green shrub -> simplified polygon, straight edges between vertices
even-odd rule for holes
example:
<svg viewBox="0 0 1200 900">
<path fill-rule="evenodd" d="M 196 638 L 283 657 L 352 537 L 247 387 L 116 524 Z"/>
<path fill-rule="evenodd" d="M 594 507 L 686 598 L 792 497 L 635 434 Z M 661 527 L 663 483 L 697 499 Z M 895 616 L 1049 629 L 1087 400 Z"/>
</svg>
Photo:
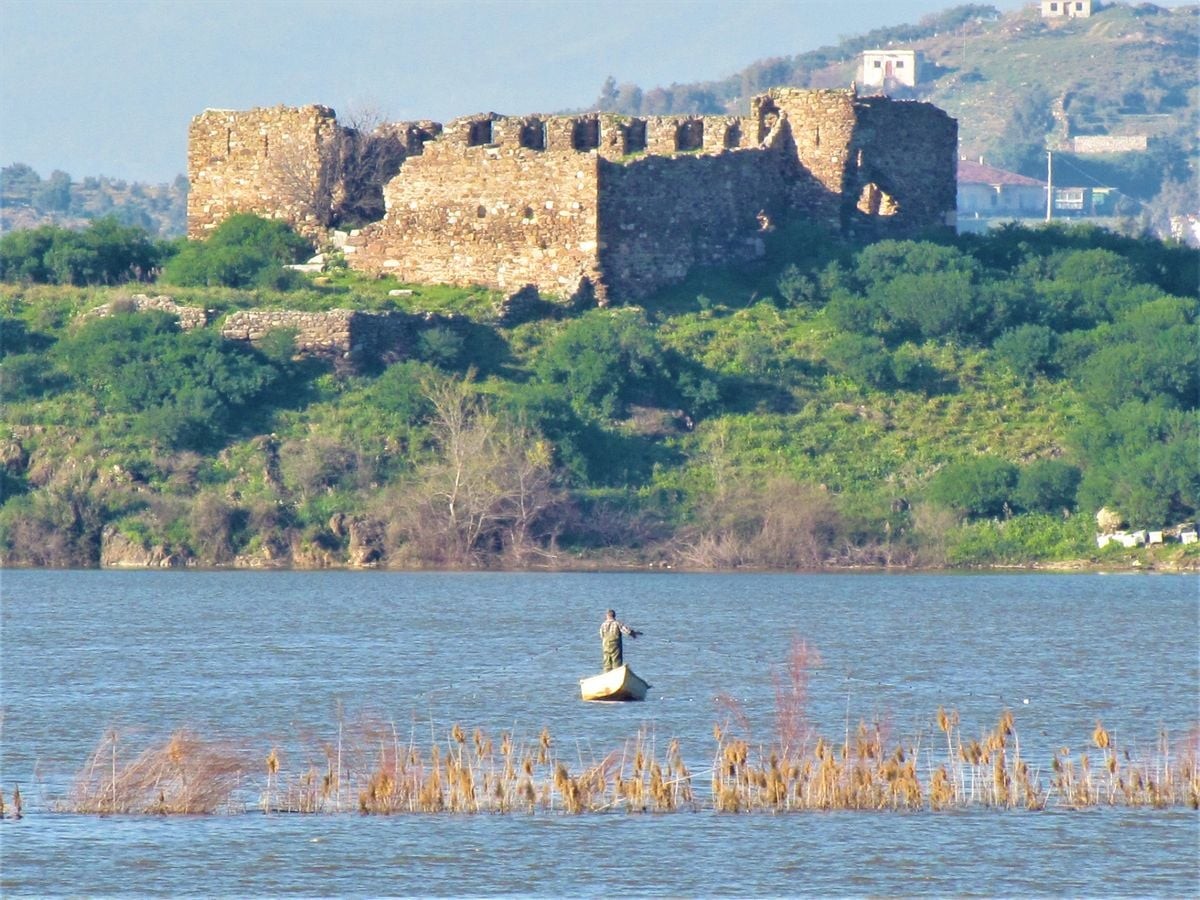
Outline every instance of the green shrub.
<svg viewBox="0 0 1200 900">
<path fill-rule="evenodd" d="M 832 369 L 851 378 L 865 387 L 881 389 L 892 386 L 895 381 L 892 359 L 880 338 L 854 334 L 842 334 L 831 340 L 826 349 L 826 355 Z"/>
<path fill-rule="evenodd" d="M 580 413 L 606 420 L 623 417 L 631 403 L 654 405 L 658 397 L 672 389 L 663 348 L 642 312 L 628 309 L 609 310 L 602 309 L 589 312 L 567 326 L 560 335 L 547 345 L 536 365 L 537 373 L 545 383 L 560 386 Z"/>
<path fill-rule="evenodd" d="M 111 285 L 133 280 L 150 280 L 164 255 L 164 246 L 153 241 L 144 229 L 120 224 L 115 218 L 107 217 L 92 222 L 86 230 L 76 231 L 55 226 L 43 226 L 36 229 L 12 232 L 0 238 L 0 280 L 71 285 Z"/>
<path fill-rule="evenodd" d="M 255 286 L 279 290 L 296 286 L 300 281 L 296 273 L 284 270 L 282 266 L 300 262 L 313 252 L 311 244 L 282 222 L 243 213 L 229 217 L 204 240 L 185 244 L 163 269 L 163 280 L 183 286 L 220 286 L 243 288 Z"/>
<path fill-rule="evenodd" d="M 993 345 L 998 357 L 1008 365 L 1017 376 L 1028 377 L 1051 371 L 1057 348 L 1057 336 L 1053 330 L 1046 325 L 1026 324 L 1006 331 L 997 338 Z"/>
<path fill-rule="evenodd" d="M 209 449 L 223 440 L 227 432 L 242 422 L 238 415 L 266 396 L 282 373 L 257 351 L 206 330 L 180 332 L 175 318 L 159 312 L 123 313 L 91 321 L 55 347 L 54 357 L 69 376 L 96 396 L 106 410 L 137 415 L 136 433 L 150 441 L 171 448 Z"/>
<path fill-rule="evenodd" d="M 1059 460 L 1048 459 L 1035 461 L 1021 468 L 1012 498 L 1017 506 L 1029 512 L 1053 514 L 1076 509 L 1076 497 L 1082 474 L 1079 468 Z"/>
<path fill-rule="evenodd" d="M 929 484 L 928 495 L 932 501 L 972 517 L 1001 516 L 1011 511 L 1013 494 L 1018 478 L 1018 470 L 1015 465 L 995 456 L 981 456 L 976 458 L 948 465 L 936 474 Z"/>
</svg>

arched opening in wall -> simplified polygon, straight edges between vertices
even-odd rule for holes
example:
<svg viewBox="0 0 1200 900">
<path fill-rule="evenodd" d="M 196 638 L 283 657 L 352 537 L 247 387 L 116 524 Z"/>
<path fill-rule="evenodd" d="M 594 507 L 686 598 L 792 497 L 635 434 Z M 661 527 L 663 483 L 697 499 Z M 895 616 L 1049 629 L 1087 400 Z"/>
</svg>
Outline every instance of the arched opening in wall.
<svg viewBox="0 0 1200 900">
<path fill-rule="evenodd" d="M 862 187 L 857 206 L 859 211 L 871 216 L 879 216 L 888 217 L 896 215 L 899 211 L 899 207 L 894 198 L 874 182 L 869 182 Z"/>
<path fill-rule="evenodd" d="M 725 149 L 734 149 L 741 146 L 742 132 L 740 123 L 735 122 L 729 125 L 724 134 L 722 145 Z"/>
<path fill-rule="evenodd" d="M 778 107 L 771 101 L 767 100 L 762 103 L 758 110 L 759 119 L 758 124 L 758 142 L 762 142 L 774 128 L 779 121 L 780 115 Z"/>
<path fill-rule="evenodd" d="M 635 153 L 645 151 L 647 146 L 647 128 L 645 119 L 633 119 L 628 124 L 626 131 L 626 153 Z"/>
<path fill-rule="evenodd" d="M 680 123 L 676 130 L 675 137 L 675 151 L 684 152 L 702 149 L 704 136 L 704 124 L 702 120 L 692 119 Z"/>
<path fill-rule="evenodd" d="M 583 118 L 575 121 L 572 130 L 572 146 L 574 150 L 585 151 L 597 149 L 600 144 L 600 126 L 597 118 Z"/>
<path fill-rule="evenodd" d="M 477 121 L 471 123 L 468 136 L 468 146 L 481 146 L 493 143 L 493 123 L 491 119 L 485 119 Z"/>
<path fill-rule="evenodd" d="M 519 134 L 519 145 L 523 148 L 538 150 L 545 150 L 546 144 L 546 130 L 545 123 L 540 120 L 533 119 L 524 122 L 521 126 Z"/>
</svg>

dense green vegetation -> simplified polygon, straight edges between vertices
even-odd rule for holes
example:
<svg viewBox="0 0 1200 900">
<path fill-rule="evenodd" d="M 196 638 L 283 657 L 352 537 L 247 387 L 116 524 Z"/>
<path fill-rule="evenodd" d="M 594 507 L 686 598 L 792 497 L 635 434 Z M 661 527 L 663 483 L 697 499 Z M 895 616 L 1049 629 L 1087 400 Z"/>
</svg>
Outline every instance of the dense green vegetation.
<svg viewBox="0 0 1200 900">
<path fill-rule="evenodd" d="M 155 291 L 216 312 L 215 323 L 186 332 L 165 312 L 133 310 L 126 288 L 101 285 L 148 274 L 126 260 L 65 278 L 36 231 L 0 240 L 0 369 L 6 437 L 0 455 L 0 552 L 10 565 L 96 565 L 104 553 L 151 564 L 456 565 L 670 564 L 675 566 L 970 565 L 1104 558 L 1094 541 L 1096 511 L 1105 506 L 1132 528 L 1162 528 L 1195 518 L 1200 501 L 1197 251 L 1089 228 L 1004 229 L 984 236 L 850 246 L 802 229 L 777 231 L 765 260 L 745 268 L 703 273 L 637 307 L 577 309 L 542 301 L 518 324 L 501 326 L 499 297 L 480 290 L 398 285 L 334 267 L 315 279 L 281 268 L 310 250 L 277 223 L 237 216 L 205 242 L 169 253 Z M 275 331 L 253 346 L 220 338 L 220 316 L 238 308 L 407 310 L 416 330 L 404 353 L 364 358 L 357 367 L 293 357 L 293 334 Z M 144 246 L 113 223 L 84 233 L 94 251 Z M 1196 560 L 1195 550 L 1173 544 L 1158 557 Z"/>
</svg>

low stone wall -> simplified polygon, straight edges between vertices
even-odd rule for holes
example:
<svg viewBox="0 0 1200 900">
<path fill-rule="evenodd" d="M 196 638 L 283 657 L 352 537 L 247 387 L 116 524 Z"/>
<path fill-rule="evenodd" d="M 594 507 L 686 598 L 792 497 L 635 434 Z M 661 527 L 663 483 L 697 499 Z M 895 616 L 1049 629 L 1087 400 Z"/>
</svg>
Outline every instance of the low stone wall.
<svg viewBox="0 0 1200 900">
<path fill-rule="evenodd" d="M 1071 141 L 1071 148 L 1075 153 L 1084 154 L 1090 154 L 1128 152 L 1145 152 L 1148 148 L 1148 135 L 1137 135 L 1119 136 L 1111 135 L 1083 135 L 1074 137 Z"/>
<path fill-rule="evenodd" d="M 120 298 L 96 308 L 92 311 L 92 315 L 99 317 L 107 317 L 117 312 L 131 310 L 141 312 L 151 310 L 161 311 L 176 316 L 183 331 L 208 326 L 214 312 L 200 307 L 184 306 L 176 303 L 172 297 L 165 295 L 149 296 L 142 293 L 125 298 Z"/>
<path fill-rule="evenodd" d="M 347 356 L 352 349 L 351 322 L 356 313 L 346 308 L 323 312 L 312 312 L 289 310 L 241 310 L 231 313 L 222 324 L 221 333 L 226 339 L 259 342 L 271 331 L 286 330 L 295 332 L 296 353 L 337 358 Z"/>
<path fill-rule="evenodd" d="M 271 331 L 286 330 L 294 333 L 294 346 L 296 355 L 318 357 L 353 366 L 366 359 L 381 360 L 389 362 L 408 357 L 420 330 L 442 326 L 455 327 L 456 319 L 434 315 L 419 316 L 401 312 L 372 313 L 345 309 L 335 309 L 323 312 L 287 310 L 242 310 L 231 313 L 222 325 L 221 333 L 226 339 L 259 342 Z"/>
</svg>

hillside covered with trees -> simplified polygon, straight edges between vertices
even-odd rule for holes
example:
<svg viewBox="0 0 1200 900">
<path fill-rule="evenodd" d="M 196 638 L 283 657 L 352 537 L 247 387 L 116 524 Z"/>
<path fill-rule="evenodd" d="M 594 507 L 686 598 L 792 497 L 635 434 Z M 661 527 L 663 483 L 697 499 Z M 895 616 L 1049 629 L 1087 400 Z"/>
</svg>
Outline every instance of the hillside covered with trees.
<svg viewBox="0 0 1200 900">
<path fill-rule="evenodd" d="M 109 220 L 78 233 L 47 227 L 0 238 L 0 379 L 6 428 L 0 448 L 0 551 L 5 565 L 588 566 L 756 567 L 1009 565 L 1082 560 L 1129 564 L 1131 550 L 1096 547 L 1096 512 L 1106 508 L 1110 527 L 1161 529 L 1194 520 L 1200 503 L 1198 435 L 1197 251 L 1089 228 L 1003 229 L 984 236 L 852 245 L 803 228 L 773 233 L 766 258 L 747 267 L 705 273 L 636 307 L 578 308 L 528 296 L 520 305 L 488 292 L 370 280 L 344 269 L 334 254 L 318 276 L 282 268 L 312 252 L 280 223 L 237 215 L 202 243 L 165 243 Z M 360 309 L 411 313 L 413 337 L 402 351 L 347 361 L 294 355 L 294 333 L 281 328 L 252 344 L 221 337 L 221 322 L 240 308 L 302 310 Z M 209 324 L 185 330 L 171 313 L 137 309 L 132 296 L 167 293 L 175 303 L 208 311 Z M 1175 542 L 1134 555 L 1151 565 L 1197 565 L 1197 546 Z"/>
<path fill-rule="evenodd" d="M 23 163 L 14 163 L 0 168 L 0 233 L 31 229 L 45 224 L 82 229 L 95 219 L 112 218 L 124 225 L 136 226 L 160 237 L 180 237 L 186 232 L 187 179 L 182 174 L 169 184 L 153 184 L 90 176 L 75 181 L 69 173 L 56 170 L 44 178 L 30 166 Z"/>
</svg>

